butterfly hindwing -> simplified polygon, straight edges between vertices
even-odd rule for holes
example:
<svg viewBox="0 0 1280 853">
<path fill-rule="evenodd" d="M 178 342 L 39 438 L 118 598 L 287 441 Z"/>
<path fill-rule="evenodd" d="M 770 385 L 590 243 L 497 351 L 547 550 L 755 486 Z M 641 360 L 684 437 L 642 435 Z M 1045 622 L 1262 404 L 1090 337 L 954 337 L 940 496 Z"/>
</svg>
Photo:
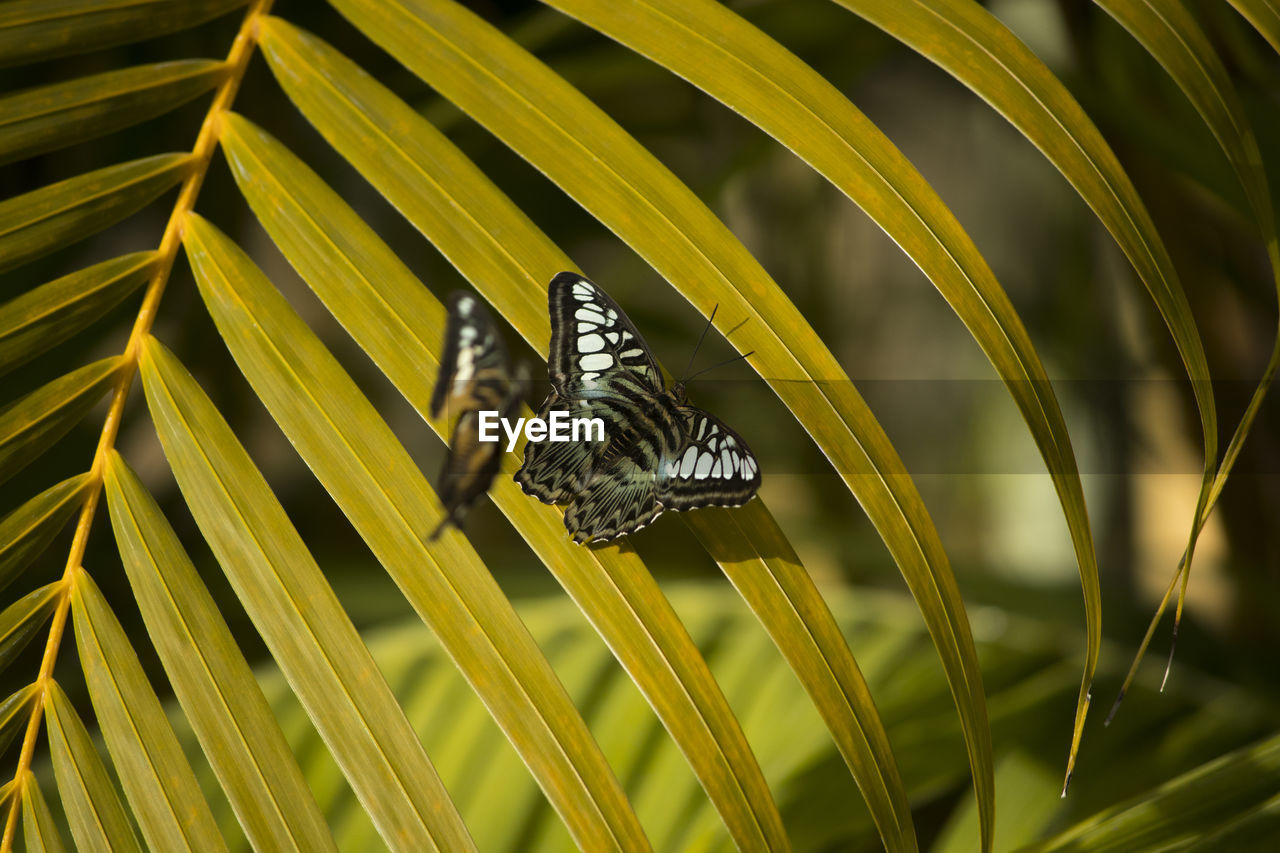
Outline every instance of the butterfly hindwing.
<svg viewBox="0 0 1280 853">
<path fill-rule="evenodd" d="M 742 439 L 722 422 L 704 410 L 685 405 L 677 408 L 685 426 L 684 441 L 660 461 L 657 498 L 668 509 L 683 510 L 706 506 L 741 506 L 754 496 L 761 482 L 758 461 Z"/>
<path fill-rule="evenodd" d="M 572 499 L 591 474 L 607 444 L 603 442 L 544 442 L 527 442 L 522 466 L 515 475 L 515 480 L 526 493 L 548 504 L 565 503 Z M 582 403 L 574 404 L 552 391 L 539 411 L 539 417 L 547 419 L 553 410 L 568 411 L 571 417 L 591 417 L 591 409 Z"/>
<path fill-rule="evenodd" d="M 602 542 L 637 531 L 653 521 L 662 513 L 664 508 L 656 499 L 655 478 L 653 472 L 640 466 L 630 456 L 622 456 L 592 477 L 589 487 L 570 504 L 565 514 L 565 525 L 574 541 L 580 544 L 590 541 Z"/>
<path fill-rule="evenodd" d="M 459 527 L 471 507 L 488 489 L 500 465 L 501 443 L 479 441 L 479 414 L 481 410 L 498 411 L 503 418 L 513 416 L 522 402 L 527 385 L 527 373 L 522 369 L 513 377 L 509 370 L 505 347 L 488 312 L 476 297 L 462 292 L 451 294 L 441 365 L 431 402 L 431 416 L 437 418 L 447 409 L 458 412 L 438 490 L 446 515 L 431 536 L 436 538 L 448 523 Z"/>
</svg>

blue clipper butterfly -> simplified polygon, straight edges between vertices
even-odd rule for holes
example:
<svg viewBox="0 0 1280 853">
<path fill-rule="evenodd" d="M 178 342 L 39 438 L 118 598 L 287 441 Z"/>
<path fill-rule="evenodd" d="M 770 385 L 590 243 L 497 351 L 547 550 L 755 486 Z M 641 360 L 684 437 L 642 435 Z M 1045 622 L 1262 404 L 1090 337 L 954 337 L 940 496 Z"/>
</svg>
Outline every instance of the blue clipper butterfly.
<svg viewBox="0 0 1280 853">
<path fill-rule="evenodd" d="M 546 503 L 568 504 L 563 521 L 575 542 L 604 541 L 635 532 L 655 520 L 665 510 L 681 511 L 706 506 L 739 506 L 753 499 L 761 481 L 758 462 L 741 437 L 712 415 L 685 402 L 683 381 L 666 390 L 660 371 L 642 337 L 619 306 L 594 283 L 575 273 L 561 272 L 550 281 L 548 299 L 552 331 L 548 364 L 552 388 L 538 414 L 546 419 L 552 410 L 567 410 L 570 417 L 593 417 L 605 421 L 605 442 L 527 443 L 522 466 L 514 477 L 525 492 Z"/>
<path fill-rule="evenodd" d="M 509 369 L 506 348 L 488 312 L 476 297 L 460 291 L 450 295 L 442 359 L 430 406 L 431 418 L 439 418 L 446 406 L 460 412 L 451 435 L 450 446 L 438 490 L 446 515 L 430 536 L 435 540 L 449 523 L 460 529 L 465 516 L 480 497 L 487 492 L 500 465 L 501 442 L 480 442 L 479 437 L 479 411 L 497 411 L 502 418 L 514 416 L 525 394 L 528 379 L 523 364 L 513 377 Z"/>
</svg>

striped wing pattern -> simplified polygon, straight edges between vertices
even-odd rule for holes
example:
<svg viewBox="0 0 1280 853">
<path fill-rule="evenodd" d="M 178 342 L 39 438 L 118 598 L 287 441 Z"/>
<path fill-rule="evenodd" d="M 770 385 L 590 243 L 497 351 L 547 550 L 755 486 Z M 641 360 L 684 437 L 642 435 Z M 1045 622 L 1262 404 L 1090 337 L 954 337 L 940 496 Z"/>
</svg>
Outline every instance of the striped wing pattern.
<svg viewBox="0 0 1280 853">
<path fill-rule="evenodd" d="M 431 417 L 458 413 L 438 489 L 446 514 L 430 537 L 435 540 L 450 523 L 459 529 L 469 510 L 488 489 L 500 465 L 501 442 L 479 442 L 479 411 L 498 411 L 503 418 L 514 415 L 523 399 L 527 385 L 527 376 L 523 368 L 513 376 L 509 369 L 506 349 L 488 312 L 476 297 L 460 291 L 450 295 L 442 361 L 431 401 Z"/>
<path fill-rule="evenodd" d="M 742 438 L 713 416 L 684 402 L 682 386 L 666 390 L 659 369 L 642 337 L 619 306 L 596 285 L 578 274 L 560 273 L 550 283 L 548 296 L 552 333 L 548 362 L 552 388 L 539 414 L 546 419 L 552 410 L 566 410 L 571 417 L 596 417 L 605 421 L 605 442 L 528 443 L 516 480 L 526 492 L 547 503 L 566 504 L 565 524 L 575 542 L 605 541 L 640 530 L 666 510 L 685 510 L 705 506 L 739 506 L 753 498 L 760 483 L 759 464 Z"/>
</svg>

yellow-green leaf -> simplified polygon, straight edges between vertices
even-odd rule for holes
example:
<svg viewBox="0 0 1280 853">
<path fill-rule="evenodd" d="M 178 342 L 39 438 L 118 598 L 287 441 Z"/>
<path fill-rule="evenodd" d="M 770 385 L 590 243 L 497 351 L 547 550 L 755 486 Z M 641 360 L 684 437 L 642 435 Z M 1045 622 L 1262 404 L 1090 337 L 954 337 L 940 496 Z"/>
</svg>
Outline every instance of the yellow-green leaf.
<svg viewBox="0 0 1280 853">
<path fill-rule="evenodd" d="M 1209 830 L 1226 823 L 1228 830 L 1236 821 L 1265 818 L 1263 829 L 1271 829 L 1260 838 L 1237 838 L 1237 843 L 1228 843 L 1225 830 L 1221 846 L 1194 847 L 1198 850 L 1270 850 L 1274 845 L 1276 827 L 1280 826 L 1280 814 L 1276 814 L 1276 791 L 1280 783 L 1280 736 L 1271 737 L 1260 743 L 1217 758 L 1138 797 L 1106 809 L 1045 842 L 1025 849 L 1037 851 L 1088 851 L 1092 853 L 1125 853 L 1136 850 L 1192 849 L 1196 840 L 1208 841 Z M 1249 831 L 1261 828 L 1254 824 Z"/>
<path fill-rule="evenodd" d="M 4 752 L 18 734 L 25 729 L 29 721 L 33 701 L 39 690 L 38 685 L 33 683 L 16 691 L 0 704 L 0 753 Z"/>
<path fill-rule="evenodd" d="M 210 60 L 183 60 L 117 70 L 23 91 L 0 99 L 0 165 L 100 136 L 136 124 L 180 106 L 217 85 L 225 74 L 226 64 Z"/>
<path fill-rule="evenodd" d="M 247 2 L 247 0 L 130 0 L 126 2 L 105 2 L 101 0 L 10 0 L 0 7 L 0 66 L 14 65 L 128 43 L 195 26 Z"/>
<path fill-rule="evenodd" d="M 81 474 L 59 483 L 27 501 L 0 520 L 0 589 L 6 587 L 37 557 L 45 550 L 70 517 L 80 506 L 90 479 L 88 474 Z"/>
<path fill-rule="evenodd" d="M 329 46 L 273 18 L 264 25 L 263 45 L 270 63 L 289 94 L 320 131 L 395 204 L 496 304 L 535 347 L 544 348 L 547 332 L 544 280 L 537 271 L 571 268 L 571 262 L 424 120 Z M 340 203 L 283 148 L 233 118 L 225 142 L 233 169 L 253 207 L 288 258 L 402 392 L 426 417 L 426 395 L 418 376 L 424 363 L 437 364 L 438 337 L 416 336 L 413 330 L 425 312 L 442 319 L 440 305 L 420 293 L 417 283 L 392 259 L 375 265 L 377 256 L 365 248 L 379 239 L 352 214 L 324 225 L 316 234 L 285 225 L 284 211 L 305 211 L 305 220 L 324 220 L 314 212 Z M 826 681 L 815 695 L 833 696 L 832 670 L 847 674 L 857 670 L 839 632 L 831 624 L 796 634 L 791 624 L 774 635 L 794 666 L 810 675 L 807 687 Z M 792 584 L 761 583 L 751 604 L 759 609 L 789 611 L 795 607 L 786 600 L 806 584 L 814 599 L 821 600 L 801 569 Z M 828 723 L 846 730 L 836 738 L 846 747 L 859 737 L 858 725 L 879 726 L 871 706 L 860 722 L 843 702 L 824 709 Z M 371 308 L 351 305 L 352 279 L 387 294 Z M 873 804 L 882 805 L 892 796 L 901 807 L 897 818 L 889 814 L 886 824 L 910 823 L 900 782 L 895 795 L 870 794 Z M 836 642 L 823 646 L 822 653 L 846 659 L 840 664 L 816 658 L 810 635 L 814 632 Z M 717 524 L 719 518 L 703 511 L 687 517 L 694 529 Z M 881 769 L 884 779 L 864 778 L 870 790 L 897 776 L 890 759 Z M 774 572 L 768 561 L 734 564 L 741 573 Z M 493 490 L 494 500 L 515 520 L 504 499 L 507 482 L 500 477 Z M 406 335 L 380 341 L 387 328 L 402 328 Z M 806 608 L 809 620 L 827 619 L 821 608 Z M 572 593 L 572 582 L 556 569 L 563 557 L 549 564 Z M 752 550 L 737 533 L 736 554 Z M 317 250 L 337 246 L 331 255 Z M 521 493 L 512 489 L 518 507 Z M 759 501 L 756 510 L 769 517 Z"/>
<path fill-rule="evenodd" d="M 125 633 L 92 578 L 81 568 L 72 577 L 72 603 L 77 648 L 98 721 L 125 793 L 147 844 L 153 850 L 227 850 L 194 774 Z"/>
<path fill-rule="evenodd" d="M 1205 475 L 1196 511 L 1204 505 L 1217 457 L 1217 420 L 1202 343 L 1192 313 L 1170 257 L 1138 193 L 1100 133 L 1069 92 L 1047 67 L 993 15 L 971 0 L 910 0 L 906 3 L 883 0 L 835 0 L 935 62 L 989 103 L 1044 153 L 1096 213 L 1134 266 L 1170 331 L 1191 380 L 1200 416 L 1205 449 Z M 1085 672 L 1079 696 L 1068 767 L 1068 781 L 1083 728 L 1100 641 L 1100 597 L 1096 581 L 1082 575 L 1088 633 Z"/>
<path fill-rule="evenodd" d="M 180 362 L 152 337 L 142 347 L 141 367 L 148 404 L 169 463 L 196 521 L 248 613 L 388 845 L 398 851 L 475 849 L 426 755 L 351 622 L 271 490 L 222 417 Z"/>
<path fill-rule="evenodd" d="M 1259 228 L 1276 264 L 1280 262 L 1275 244 L 1275 226 L 1267 180 L 1258 143 L 1226 69 L 1210 41 L 1188 10 L 1177 0 L 1094 0 L 1134 35 L 1170 75 L 1195 107 L 1227 156 L 1249 199 Z"/>
<path fill-rule="evenodd" d="M 734 346 L 755 352 L 749 361 L 808 431 L 868 513 L 920 604 L 954 693 L 980 796 L 991 802 L 990 734 L 976 654 L 958 588 L 936 531 L 911 478 L 889 440 L 835 358 L 763 268 L 689 189 L 582 95 L 500 33 L 457 4 L 423 0 L 382 3 L 334 0 L 334 5 L 371 38 L 551 178 L 645 258 L 706 316 L 718 304 L 717 327 L 725 332 L 738 325 Z M 542 297 L 544 284 L 525 289 L 529 298 Z"/>
<path fill-rule="evenodd" d="M 1280 295 L 1280 249 L 1270 191 L 1258 143 L 1223 63 L 1195 19 L 1178 0 L 1095 0 L 1099 5 L 1125 27 L 1171 76 L 1201 116 L 1223 150 L 1246 194 L 1270 261 L 1278 299 Z M 1280 366 L 1280 331 L 1278 327 L 1269 361 L 1227 447 L 1211 487 L 1198 510 L 1187 547 L 1175 571 L 1175 581 L 1181 577 L 1174 627 L 1175 639 L 1184 606 L 1195 543 L 1224 486 Z M 1170 600 L 1168 594 L 1158 606 L 1116 702 L 1112 715 L 1128 688 L 1155 629 Z M 1275 8 L 1271 8 L 1272 18 L 1257 17 L 1264 23 L 1274 18 Z"/>
<path fill-rule="evenodd" d="M 158 155 L 107 167 L 56 183 L 0 202 L 0 271 L 6 270 L 88 237 L 131 215 L 183 180 L 194 163 L 190 154 L 173 153 Z"/>
<path fill-rule="evenodd" d="M 286 255 L 407 398 L 425 415 L 428 409 L 425 384 L 419 378 L 439 363 L 439 329 L 443 327 L 443 309 L 378 239 L 344 204 L 298 161 L 242 119 L 228 121 L 227 151 L 247 196 Z M 568 543 L 558 512 L 529 501 L 509 478 L 516 461 L 508 457 L 492 489 L 495 501 L 610 642 L 624 664 L 654 703 L 714 797 L 729 796 L 722 804 L 742 832 L 751 832 L 749 809 L 773 811 L 757 769 L 745 763 L 748 752 L 736 727 L 719 721 L 731 720 L 699 657 L 682 633 L 671 633 L 665 651 L 658 642 L 643 642 L 653 620 L 672 621 L 664 598 L 629 550 L 581 549 Z M 289 51 L 293 37 L 314 41 L 274 19 L 263 32 L 274 50 Z M 597 579 L 603 574 L 617 575 L 624 569 L 637 588 L 601 598 Z M 724 787 L 724 755 L 733 755 L 727 770 L 748 782 L 755 803 L 745 805 L 734 786 Z M 682 697 L 701 693 L 715 713 L 686 704 Z M 303 227 L 285 226 L 284 210 L 302 214 Z M 514 243 L 525 238 L 522 230 L 508 232 Z M 402 104 L 411 121 L 422 121 Z M 305 73 L 305 67 L 295 66 L 294 74 Z M 671 658 L 654 657 L 655 649 Z M 275 177 L 288 175 L 284 186 Z"/>
<path fill-rule="evenodd" d="M 0 376 L 62 342 L 88 326 L 121 302 L 152 274 L 157 257 L 156 252 L 140 252 L 108 260 L 49 282 L 0 305 Z"/>
<path fill-rule="evenodd" d="M 24 842 L 28 853 L 64 853 L 66 848 L 58 829 L 56 822 L 34 775 L 28 775 L 22 789 L 23 816 L 22 821 Z"/>
<path fill-rule="evenodd" d="M 85 417 L 111 386 L 123 364 L 121 357 L 112 357 L 84 366 L 28 394 L 0 411 L 0 483 L 37 458 Z"/>
<path fill-rule="evenodd" d="M 1227 0 L 1230 4 L 1258 30 L 1277 52 L 1280 52 L 1280 8 L 1271 0 Z"/>
<path fill-rule="evenodd" d="M 536 280 L 536 269 L 569 269 L 573 264 L 424 120 L 333 49 L 282 22 L 270 19 L 264 27 L 264 50 L 286 89 L 320 131 L 417 225 L 540 349 L 546 339 L 545 282 Z M 417 334 L 417 328 L 439 329 L 443 310 L 353 213 L 325 216 L 346 206 L 288 151 L 239 117 L 231 116 L 224 142 L 234 173 L 254 209 L 284 253 L 343 324 L 425 419 L 428 411 L 425 385 L 419 380 L 424 365 L 438 364 L 438 336 Z M 789 622 L 773 635 L 818 702 L 825 702 L 824 716 L 844 749 L 868 737 L 888 747 L 867 691 L 837 684 L 835 673 L 852 678 L 858 667 L 825 608 L 799 605 L 810 621 L 827 623 L 812 628 Z M 791 570 L 790 581 L 755 584 L 748 599 L 757 612 L 796 612 L 793 596 L 822 601 L 798 562 L 745 559 L 752 546 L 731 525 L 735 562 L 721 564 L 733 578 Z M 861 759 L 855 769 L 890 838 L 910 837 L 909 807 L 887 747 L 880 753 L 881 765 L 871 773 Z M 494 500 L 529 538 L 512 508 L 528 502 L 501 477 L 493 489 Z M 705 511 L 685 517 L 696 531 L 722 522 Z M 866 699 L 857 715 L 844 698 L 832 704 L 827 701 L 842 693 Z M 571 552 L 547 564 L 552 567 L 581 564 Z M 777 529 L 762 502 L 752 504 L 776 533 Z M 455 214 L 459 205 L 469 208 L 467 216 Z M 826 640 L 815 647 L 814 634 Z"/>
<path fill-rule="evenodd" d="M 91 737 L 62 689 L 56 682 L 49 681 L 45 700 L 46 722 L 58 790 L 76 848 L 95 853 L 130 853 L 141 850 L 118 792 L 94 746 Z"/>
<path fill-rule="evenodd" d="M 187 225 L 185 245 L 207 306 L 236 361 L 282 429 L 476 689 L 533 770 L 583 849 L 647 847 L 643 834 L 615 778 L 559 682 L 483 563 L 464 537 L 453 536 L 427 548 L 427 537 L 441 519 L 439 502 L 393 433 L 326 349 L 246 255 L 206 221 L 193 217 Z"/>
<path fill-rule="evenodd" d="M 177 537 L 149 493 L 120 456 L 113 451 L 106 468 L 105 485 L 113 527 L 133 593 L 155 647 L 179 701 L 250 842 L 259 849 L 317 851 L 334 849 L 327 826 L 275 719 L 231 633 Z"/>
<path fill-rule="evenodd" d="M 34 590 L 7 607 L 0 615 L 0 672 L 4 671 L 15 656 L 21 652 L 52 614 L 58 602 L 62 584 L 55 582 Z"/>
<path fill-rule="evenodd" d="M 737 510 L 718 509 L 704 513 L 692 529 L 758 617 L 812 698 L 859 786 L 888 850 L 917 848 L 909 803 L 888 738 L 868 686 L 831 612 L 774 519 L 757 500 Z M 745 554 L 739 545 L 742 541 L 752 546 Z"/>
</svg>

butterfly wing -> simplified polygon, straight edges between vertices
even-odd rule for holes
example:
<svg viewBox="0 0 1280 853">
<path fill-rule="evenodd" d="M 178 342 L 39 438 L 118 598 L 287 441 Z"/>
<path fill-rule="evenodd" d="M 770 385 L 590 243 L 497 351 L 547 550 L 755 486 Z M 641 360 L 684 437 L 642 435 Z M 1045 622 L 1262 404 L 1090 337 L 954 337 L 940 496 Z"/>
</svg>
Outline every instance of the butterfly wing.
<svg viewBox="0 0 1280 853">
<path fill-rule="evenodd" d="M 741 437 L 708 412 L 689 405 L 676 407 L 684 428 L 683 441 L 676 445 L 670 454 L 664 454 L 657 467 L 656 497 L 664 508 L 680 511 L 706 506 L 741 506 L 754 497 L 761 481 L 758 461 Z"/>
<path fill-rule="evenodd" d="M 552 330 L 548 359 L 548 367 L 553 388 L 538 414 L 545 420 L 553 410 L 566 411 L 570 417 L 602 418 L 607 439 L 616 436 L 626 425 L 625 398 L 652 397 L 663 390 L 661 374 L 641 336 L 619 306 L 595 284 L 577 273 L 561 272 L 554 277 L 548 287 L 548 304 Z M 522 467 L 514 477 L 525 492 L 546 503 L 566 503 L 572 500 L 606 457 L 609 442 L 527 443 Z"/>
<path fill-rule="evenodd" d="M 549 284 L 548 297 L 552 333 L 548 363 L 552 384 L 569 400 L 578 395 L 608 394 L 612 380 L 621 372 L 630 373 L 655 393 L 661 393 L 664 387 L 659 369 L 641 335 L 615 301 L 589 279 L 575 273 L 563 272 L 556 275 Z"/>
<path fill-rule="evenodd" d="M 450 295 L 442 358 L 430 405 L 431 416 L 438 419 L 448 405 L 463 411 L 477 409 L 500 410 L 509 393 L 510 379 L 506 349 L 488 312 L 477 298 L 468 293 L 457 291 Z"/>
<path fill-rule="evenodd" d="M 488 312 L 473 295 L 457 292 L 450 296 L 443 355 L 431 403 L 431 416 L 438 418 L 447 409 L 460 412 L 452 433 L 438 492 L 445 509 L 445 516 L 430 538 L 436 538 L 449 523 L 459 527 L 472 506 L 488 489 L 500 465 L 501 443 L 479 441 L 479 411 L 499 411 L 504 418 L 513 415 L 522 401 L 527 385 L 527 373 L 522 369 L 514 379 L 509 373 L 505 347 Z"/>
<path fill-rule="evenodd" d="M 656 497 L 656 477 L 652 469 L 639 463 L 631 456 L 623 455 L 592 476 L 588 487 L 573 501 L 565 512 L 564 523 L 574 542 L 581 544 L 589 541 L 602 542 L 635 532 L 655 520 L 664 510 Z"/>
<path fill-rule="evenodd" d="M 548 295 L 552 334 L 548 363 L 553 388 L 540 413 L 545 419 L 552 410 L 564 409 L 573 417 L 598 417 L 605 421 L 607 442 L 529 443 L 516 478 L 526 492 L 548 503 L 568 503 L 564 522 L 575 542 L 601 541 L 632 533 L 651 522 L 666 509 L 684 510 L 702 506 L 738 506 L 753 498 L 760 481 L 758 462 L 741 438 L 708 413 L 684 404 L 664 388 L 661 373 L 645 342 L 620 307 L 596 285 L 579 274 L 559 273 L 551 282 Z"/>
<path fill-rule="evenodd" d="M 574 497 L 594 469 L 608 442 L 587 441 L 569 442 L 530 442 L 526 443 L 522 467 L 516 473 L 514 479 L 526 493 L 548 504 L 566 503 Z M 539 418 L 548 419 L 552 411 L 561 410 L 569 412 L 571 417 L 594 417 L 591 406 L 582 401 L 573 402 L 562 397 L 553 390 L 547 397 L 539 411 Z"/>
</svg>

